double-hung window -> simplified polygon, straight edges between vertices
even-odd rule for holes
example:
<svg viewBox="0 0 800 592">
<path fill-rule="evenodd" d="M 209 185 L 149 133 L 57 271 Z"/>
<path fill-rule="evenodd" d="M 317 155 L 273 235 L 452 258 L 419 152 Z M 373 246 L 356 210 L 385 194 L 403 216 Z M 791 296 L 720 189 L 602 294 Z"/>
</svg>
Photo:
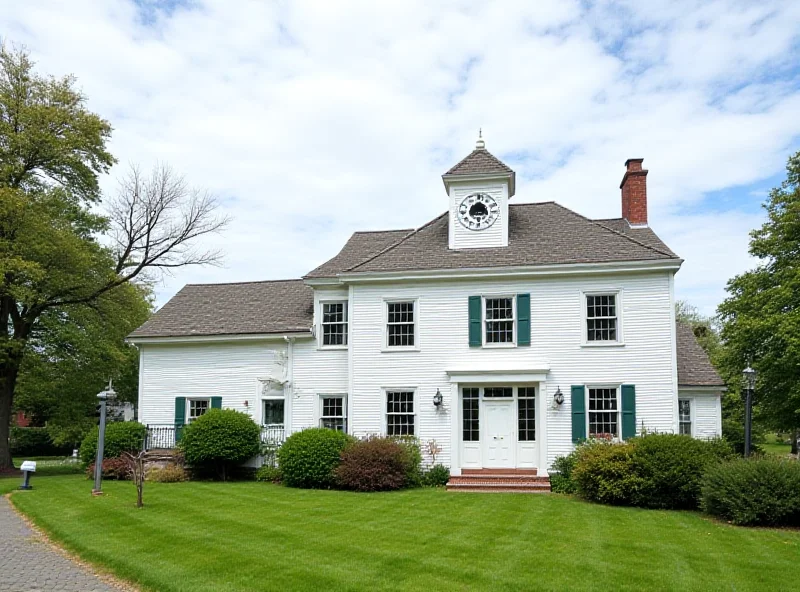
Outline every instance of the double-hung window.
<svg viewBox="0 0 800 592">
<path fill-rule="evenodd" d="M 513 344 L 515 341 L 515 299 L 512 297 L 486 297 L 484 300 L 484 343 L 489 344 Z"/>
<path fill-rule="evenodd" d="M 190 423 L 207 412 L 210 407 L 210 399 L 205 398 L 203 399 L 187 399 L 187 423 Z"/>
<path fill-rule="evenodd" d="M 679 399 L 678 403 L 679 423 L 679 434 L 692 436 L 691 399 Z"/>
<path fill-rule="evenodd" d="M 322 346 L 346 346 L 348 333 L 348 305 L 347 301 L 341 301 L 337 302 L 322 302 Z"/>
<path fill-rule="evenodd" d="M 346 432 L 347 431 L 346 418 L 347 416 L 346 397 L 342 395 L 322 395 L 320 398 L 321 411 L 320 416 L 320 427 Z"/>
<path fill-rule="evenodd" d="M 386 344 L 387 348 L 414 348 L 416 345 L 416 300 L 405 300 L 403 301 L 387 301 L 386 304 Z"/>
<path fill-rule="evenodd" d="M 387 436 L 415 436 L 415 421 L 414 402 L 415 394 L 413 390 L 388 390 L 386 393 L 386 407 L 387 413 L 386 418 Z"/>
<path fill-rule="evenodd" d="M 606 342 L 618 342 L 620 337 L 619 324 L 618 293 L 606 293 L 602 294 L 585 294 L 586 318 L 586 341 L 591 343 Z"/>
<path fill-rule="evenodd" d="M 618 388 L 589 388 L 589 399 L 588 418 L 589 436 L 593 437 L 611 439 L 620 437 L 619 427 L 620 423 L 620 410 Z"/>
</svg>

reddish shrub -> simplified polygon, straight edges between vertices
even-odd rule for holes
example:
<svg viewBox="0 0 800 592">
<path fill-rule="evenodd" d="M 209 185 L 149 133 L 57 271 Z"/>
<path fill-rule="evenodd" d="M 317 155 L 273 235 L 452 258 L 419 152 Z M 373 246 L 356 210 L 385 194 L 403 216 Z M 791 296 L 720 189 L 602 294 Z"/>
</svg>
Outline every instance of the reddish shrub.
<svg viewBox="0 0 800 592">
<path fill-rule="evenodd" d="M 380 437 L 372 437 L 354 443 L 346 447 L 341 454 L 341 462 L 335 471 L 336 482 L 341 488 L 359 491 L 382 491 L 399 489 L 405 486 L 413 461 L 407 447 L 393 439 Z"/>
<path fill-rule="evenodd" d="M 102 465 L 102 475 L 103 479 L 114 480 L 127 480 L 131 479 L 130 468 L 125 460 L 118 457 L 104 459 Z M 88 478 L 94 478 L 95 463 L 91 463 L 87 468 L 86 473 Z"/>
</svg>

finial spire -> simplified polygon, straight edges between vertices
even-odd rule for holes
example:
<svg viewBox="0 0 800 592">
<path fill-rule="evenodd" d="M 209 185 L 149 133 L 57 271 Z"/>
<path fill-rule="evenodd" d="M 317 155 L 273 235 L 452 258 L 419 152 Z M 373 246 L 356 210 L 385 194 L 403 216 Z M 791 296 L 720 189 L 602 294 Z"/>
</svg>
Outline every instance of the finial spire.
<svg viewBox="0 0 800 592">
<path fill-rule="evenodd" d="M 476 149 L 485 149 L 485 143 L 483 139 L 482 138 L 482 128 L 479 128 L 479 137 L 476 143 Z"/>
</svg>

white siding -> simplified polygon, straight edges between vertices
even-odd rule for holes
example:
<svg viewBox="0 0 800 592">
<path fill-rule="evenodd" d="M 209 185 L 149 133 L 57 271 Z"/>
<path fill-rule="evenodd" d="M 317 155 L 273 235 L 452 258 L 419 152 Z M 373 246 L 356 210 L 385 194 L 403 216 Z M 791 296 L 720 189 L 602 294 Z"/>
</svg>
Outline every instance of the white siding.
<svg viewBox="0 0 800 592">
<path fill-rule="evenodd" d="M 578 277 L 504 281 L 432 282 L 401 286 L 381 285 L 357 285 L 352 288 L 353 312 L 351 319 L 352 383 L 352 430 L 357 434 L 382 432 L 384 428 L 384 406 L 382 387 L 415 387 L 417 391 L 419 435 L 423 442 L 434 437 L 443 448 L 442 462 L 450 463 L 450 409 L 454 407 L 446 369 L 455 366 L 548 362 L 547 397 L 559 386 L 567 399 L 560 409 L 546 411 L 548 464 L 558 455 L 571 451 L 570 385 L 600 383 L 635 384 L 637 400 L 637 427 L 645 426 L 649 430 L 672 431 L 675 424 L 676 395 L 673 384 L 672 323 L 668 272 L 612 276 Z M 506 349 L 470 348 L 468 344 L 468 296 L 483 294 L 512 294 L 531 293 L 531 346 Z M 582 291 L 618 289 L 624 293 L 622 301 L 625 345 L 614 347 L 582 347 Z M 388 297 L 418 298 L 419 351 L 382 352 L 384 300 Z M 436 411 L 431 401 L 438 388 L 444 396 L 446 411 Z"/>
<path fill-rule="evenodd" d="M 450 185 L 450 247 L 454 249 L 494 247 L 508 246 L 508 186 L 505 181 L 499 182 L 495 181 L 490 183 L 485 182 L 481 183 L 477 182 Z M 462 225 L 457 216 L 458 208 L 464 198 L 476 192 L 486 193 L 494 198 L 500 208 L 500 215 L 491 227 L 481 231 L 469 230 Z"/>
<path fill-rule="evenodd" d="M 157 345 L 147 344 L 140 345 L 139 421 L 146 424 L 171 424 L 175 421 L 175 397 L 204 397 L 221 396 L 223 408 L 230 408 L 249 413 L 257 423 L 261 421 L 260 384 L 257 379 L 271 377 L 282 380 L 285 375 L 286 361 L 286 345 L 282 342 L 249 342 L 245 343 L 218 343 Z"/>
<path fill-rule="evenodd" d="M 684 389 L 679 389 L 679 398 L 683 398 L 690 399 L 693 427 L 693 437 L 698 438 L 707 439 L 721 436 L 721 395 L 717 393 L 705 393 Z"/>
</svg>

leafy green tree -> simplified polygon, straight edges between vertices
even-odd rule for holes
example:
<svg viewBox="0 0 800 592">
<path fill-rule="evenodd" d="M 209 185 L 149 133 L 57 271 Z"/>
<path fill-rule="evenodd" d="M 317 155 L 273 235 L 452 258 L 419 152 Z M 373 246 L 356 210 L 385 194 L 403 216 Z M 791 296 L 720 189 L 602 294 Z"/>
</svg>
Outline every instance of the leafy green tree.
<svg viewBox="0 0 800 592">
<path fill-rule="evenodd" d="M 25 411 L 38 426 L 46 424 L 51 437 L 57 445 L 78 445 L 88 430 L 96 424 L 95 412 L 97 403 L 96 393 L 112 378 L 119 402 L 135 402 L 138 390 L 138 350 L 132 345 L 125 342 L 126 336 L 149 318 L 151 306 L 147 286 L 126 284 L 102 296 L 91 306 L 77 306 L 62 310 L 52 309 L 45 312 L 39 320 L 38 329 L 29 342 L 29 350 L 20 369 L 14 404 L 15 409 Z"/>
<path fill-rule="evenodd" d="M 727 284 L 728 297 L 719 307 L 719 316 L 723 323 L 722 337 L 725 343 L 723 365 L 732 377 L 749 364 L 758 371 L 756 398 L 758 419 L 774 429 L 795 432 L 800 428 L 800 151 L 788 159 L 786 180 L 778 187 L 772 190 L 766 203 L 767 221 L 758 229 L 752 231 L 749 252 L 760 261 L 756 268 L 731 279 Z"/>
<path fill-rule="evenodd" d="M 97 176 L 107 173 L 115 160 L 106 148 L 112 130 L 109 123 L 87 109 L 85 97 L 76 89 L 74 77 L 55 78 L 36 74 L 27 51 L 0 47 L 0 328 L 0 458 L 0 472 L 10 469 L 9 428 L 19 375 L 26 357 L 37 351 L 50 325 L 66 318 L 77 319 L 81 308 L 102 306 L 98 303 L 120 298 L 120 288 L 134 279 L 152 278 L 165 268 L 218 262 L 220 253 L 193 249 L 193 240 L 223 227 L 227 220 L 216 216 L 216 200 L 206 192 L 192 190 L 166 166 L 158 166 L 148 178 L 134 168 L 122 180 L 117 198 L 104 205 L 107 217 L 97 213 L 101 197 Z"/>
</svg>

